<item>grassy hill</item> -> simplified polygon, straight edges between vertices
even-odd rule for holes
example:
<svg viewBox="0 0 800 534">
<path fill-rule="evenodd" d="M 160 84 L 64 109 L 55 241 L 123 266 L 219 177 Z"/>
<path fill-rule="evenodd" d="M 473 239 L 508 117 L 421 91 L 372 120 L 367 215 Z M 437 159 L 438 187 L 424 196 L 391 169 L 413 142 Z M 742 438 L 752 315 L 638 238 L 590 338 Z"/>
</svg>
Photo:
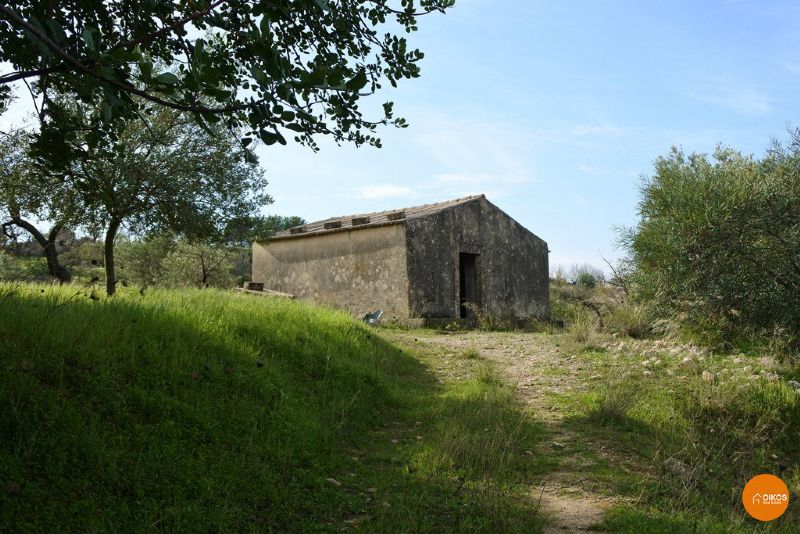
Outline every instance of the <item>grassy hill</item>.
<svg viewBox="0 0 800 534">
<path fill-rule="evenodd" d="M 493 378 L 491 368 L 480 368 L 474 378 L 450 386 L 436 381 L 421 360 L 377 338 L 370 329 L 338 313 L 288 301 L 256 298 L 215 291 L 124 291 L 114 299 L 100 299 L 80 288 L 0 284 L 0 531 L 139 531 L 151 529 L 174 531 L 294 531 L 355 529 L 377 531 L 539 529 L 536 511 L 515 484 L 538 466 L 522 453 L 536 444 L 538 430 L 525 423 L 508 388 Z"/>
</svg>

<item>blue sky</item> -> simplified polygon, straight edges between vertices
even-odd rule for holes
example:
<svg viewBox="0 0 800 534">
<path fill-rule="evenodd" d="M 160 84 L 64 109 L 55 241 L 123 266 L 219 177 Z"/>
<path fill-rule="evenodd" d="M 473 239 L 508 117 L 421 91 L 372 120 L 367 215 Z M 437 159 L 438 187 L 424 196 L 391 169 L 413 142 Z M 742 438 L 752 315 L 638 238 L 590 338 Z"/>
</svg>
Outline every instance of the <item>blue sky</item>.
<svg viewBox="0 0 800 534">
<path fill-rule="evenodd" d="M 420 21 L 420 31 L 410 36 L 412 44 L 425 52 L 421 77 L 380 95 L 395 102 L 396 111 L 411 122 L 409 129 L 383 129 L 384 149 L 356 148 L 323 142 L 319 154 L 302 147 L 260 147 L 259 153 L 270 180 L 269 190 L 277 201 L 265 211 L 313 219 L 438 201 L 483 192 L 490 200 L 549 243 L 552 266 L 584 261 L 602 265 L 601 255 L 612 259 L 621 253 L 614 248 L 614 226 L 635 224 L 639 177 L 650 172 L 653 160 L 676 144 L 688 151 L 711 152 L 720 141 L 748 153 L 763 154 L 772 137 L 785 138 L 787 125 L 797 125 L 800 78 L 800 3 L 736 0 L 709 2 L 651 1 L 564 2 L 461 0 L 447 15 L 432 15 Z"/>
<path fill-rule="evenodd" d="M 785 139 L 788 125 L 800 126 L 800 2 L 759 0 L 675 1 L 587 1 L 460 0 L 446 15 L 433 14 L 420 20 L 420 31 L 409 36 L 412 45 L 425 51 L 421 77 L 384 92 L 373 103 L 377 113 L 383 100 L 394 100 L 396 112 L 410 121 L 409 129 L 382 129 L 383 149 L 343 147 L 321 140 L 319 154 L 301 146 L 259 147 L 258 152 L 270 181 L 269 191 L 277 200 L 264 213 L 301 216 L 308 220 L 414 205 L 481 193 L 550 244 L 552 266 L 588 262 L 601 266 L 603 257 L 616 258 L 614 226 L 635 224 L 640 177 L 649 173 L 654 159 L 676 145 L 687 151 L 710 152 L 721 142 L 748 153 L 762 154 L 773 136 Z M 22 120 L 24 105 L 3 116 L 0 126 Z"/>
</svg>

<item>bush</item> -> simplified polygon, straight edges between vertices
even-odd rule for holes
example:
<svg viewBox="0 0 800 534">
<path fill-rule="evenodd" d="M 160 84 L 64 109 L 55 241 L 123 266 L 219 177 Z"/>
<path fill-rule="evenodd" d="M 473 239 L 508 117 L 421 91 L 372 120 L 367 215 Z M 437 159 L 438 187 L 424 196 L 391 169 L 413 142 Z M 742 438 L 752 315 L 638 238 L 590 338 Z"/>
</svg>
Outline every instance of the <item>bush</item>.
<svg viewBox="0 0 800 534">
<path fill-rule="evenodd" d="M 641 387 L 636 381 L 619 378 L 605 383 L 598 392 L 588 414 L 591 419 L 604 424 L 623 422 L 636 403 L 640 395 Z"/>
<path fill-rule="evenodd" d="M 231 287 L 237 282 L 232 274 L 234 270 L 235 250 L 226 246 L 183 240 L 176 240 L 170 236 L 159 235 L 140 240 L 120 243 L 117 247 L 117 256 L 120 267 L 120 278 L 136 285 L 171 287 Z"/>
<path fill-rule="evenodd" d="M 18 278 L 19 274 L 18 275 L 19 269 L 13 257 L 1 250 L 0 251 L 0 280 L 13 280 Z"/>
<path fill-rule="evenodd" d="M 0 250 L 0 280 L 5 281 L 10 281 L 14 280 L 19 281 L 46 281 L 50 278 L 44 257 L 18 257 Z"/>
<path fill-rule="evenodd" d="M 798 130 L 787 148 L 777 143 L 763 159 L 755 159 L 726 148 L 718 148 L 712 159 L 700 154 L 687 155 L 674 148 L 671 154 L 656 161 L 654 175 L 643 183 L 639 208 L 641 219 L 637 227 L 622 234 L 622 242 L 630 251 L 637 270 L 636 288 L 639 296 L 654 301 L 668 315 L 683 314 L 690 323 L 711 318 L 722 318 L 727 328 L 723 335 L 739 332 L 745 327 L 772 330 L 776 327 L 786 328 L 796 337 L 800 334 L 800 267 L 797 260 L 800 253 L 800 135 Z"/>
<path fill-rule="evenodd" d="M 175 241 L 171 236 L 163 235 L 154 235 L 140 240 L 122 241 L 116 245 L 116 260 L 119 266 L 120 278 L 136 285 L 149 286 L 156 286 L 164 283 L 164 260 L 176 247 Z"/>
<path fill-rule="evenodd" d="M 231 273 L 233 266 L 232 254 L 226 247 L 181 241 L 176 247 L 163 261 L 165 284 L 171 287 L 196 287 L 200 288 L 211 287 L 230 288 L 235 284 L 234 278 Z"/>
<path fill-rule="evenodd" d="M 578 276 L 576 280 L 576 285 L 590 288 L 594 288 L 597 284 L 597 280 L 595 276 L 590 273 L 586 272 L 581 272 Z"/>
</svg>

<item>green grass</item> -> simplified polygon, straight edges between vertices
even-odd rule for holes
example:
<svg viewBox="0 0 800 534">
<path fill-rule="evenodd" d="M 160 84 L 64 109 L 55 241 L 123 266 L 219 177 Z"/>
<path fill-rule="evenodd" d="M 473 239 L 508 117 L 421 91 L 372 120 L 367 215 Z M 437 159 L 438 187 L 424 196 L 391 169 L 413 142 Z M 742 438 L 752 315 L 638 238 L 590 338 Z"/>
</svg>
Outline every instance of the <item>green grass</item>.
<svg viewBox="0 0 800 534">
<path fill-rule="evenodd" d="M 336 531 L 347 528 L 368 532 L 476 531 L 538 531 L 540 526 L 534 503 L 526 494 L 525 477 L 544 468 L 525 452 L 535 448 L 541 430 L 520 411 L 512 393 L 480 359 L 460 360 L 475 365 L 466 378 L 445 384 L 436 380 L 421 356 L 389 344 L 369 328 L 339 313 L 288 301 L 242 296 L 211 290 L 138 292 L 126 290 L 109 300 L 78 288 L 0 284 L 0 531 L 28 532 L 45 531 Z"/>
<path fill-rule="evenodd" d="M 799 532 L 800 505 L 793 500 L 785 516 L 768 524 L 762 524 L 748 517 L 741 506 L 741 487 L 755 474 L 772 473 L 786 481 L 792 496 L 800 493 L 800 396 L 784 383 L 798 374 L 796 368 L 786 365 L 777 367 L 777 380 L 750 379 L 760 366 L 759 359 L 712 355 L 699 362 L 696 367 L 680 367 L 683 354 L 659 353 L 657 364 L 642 366 L 645 356 L 640 354 L 578 352 L 574 353 L 588 368 L 585 373 L 602 373 L 592 388 L 554 396 L 550 399 L 565 415 L 564 426 L 575 434 L 574 450 L 589 458 L 592 445 L 608 444 L 621 456 L 630 460 L 631 465 L 605 473 L 602 464 L 593 462 L 586 472 L 632 499 L 632 505 L 618 507 L 611 511 L 600 526 L 604 530 L 616 532 Z M 712 374 L 713 381 L 703 380 L 702 369 Z"/>
</svg>

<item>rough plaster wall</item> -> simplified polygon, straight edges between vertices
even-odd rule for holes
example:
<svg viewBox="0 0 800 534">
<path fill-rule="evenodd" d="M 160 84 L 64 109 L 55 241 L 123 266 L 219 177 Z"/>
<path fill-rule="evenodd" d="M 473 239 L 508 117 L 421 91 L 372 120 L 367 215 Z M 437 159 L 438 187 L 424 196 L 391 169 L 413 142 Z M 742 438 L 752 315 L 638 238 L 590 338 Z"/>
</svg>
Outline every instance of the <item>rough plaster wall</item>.
<svg viewBox="0 0 800 534">
<path fill-rule="evenodd" d="M 452 219 L 450 211 L 444 211 L 427 217 L 406 221 L 406 231 L 409 287 L 409 299 L 410 313 L 412 317 L 458 317 L 458 311 L 456 307 L 458 275 L 458 254 L 453 255 L 452 233 L 451 229 Z"/>
<path fill-rule="evenodd" d="M 410 287 L 409 300 L 412 316 L 429 317 L 457 317 L 459 313 L 459 278 L 458 265 L 459 253 L 478 254 L 479 289 L 482 307 L 485 312 L 496 315 L 524 317 L 549 317 L 549 272 L 547 244 L 486 200 L 478 199 L 432 216 L 407 222 L 407 238 Z"/>
<path fill-rule="evenodd" d="M 384 311 L 384 319 L 403 319 L 408 317 L 408 279 L 406 269 L 405 231 L 402 224 L 293 239 L 274 241 L 266 245 L 255 243 L 253 247 L 253 281 L 264 282 L 266 288 L 291 293 L 299 298 L 337 307 L 358 316 L 380 309 Z"/>
</svg>

